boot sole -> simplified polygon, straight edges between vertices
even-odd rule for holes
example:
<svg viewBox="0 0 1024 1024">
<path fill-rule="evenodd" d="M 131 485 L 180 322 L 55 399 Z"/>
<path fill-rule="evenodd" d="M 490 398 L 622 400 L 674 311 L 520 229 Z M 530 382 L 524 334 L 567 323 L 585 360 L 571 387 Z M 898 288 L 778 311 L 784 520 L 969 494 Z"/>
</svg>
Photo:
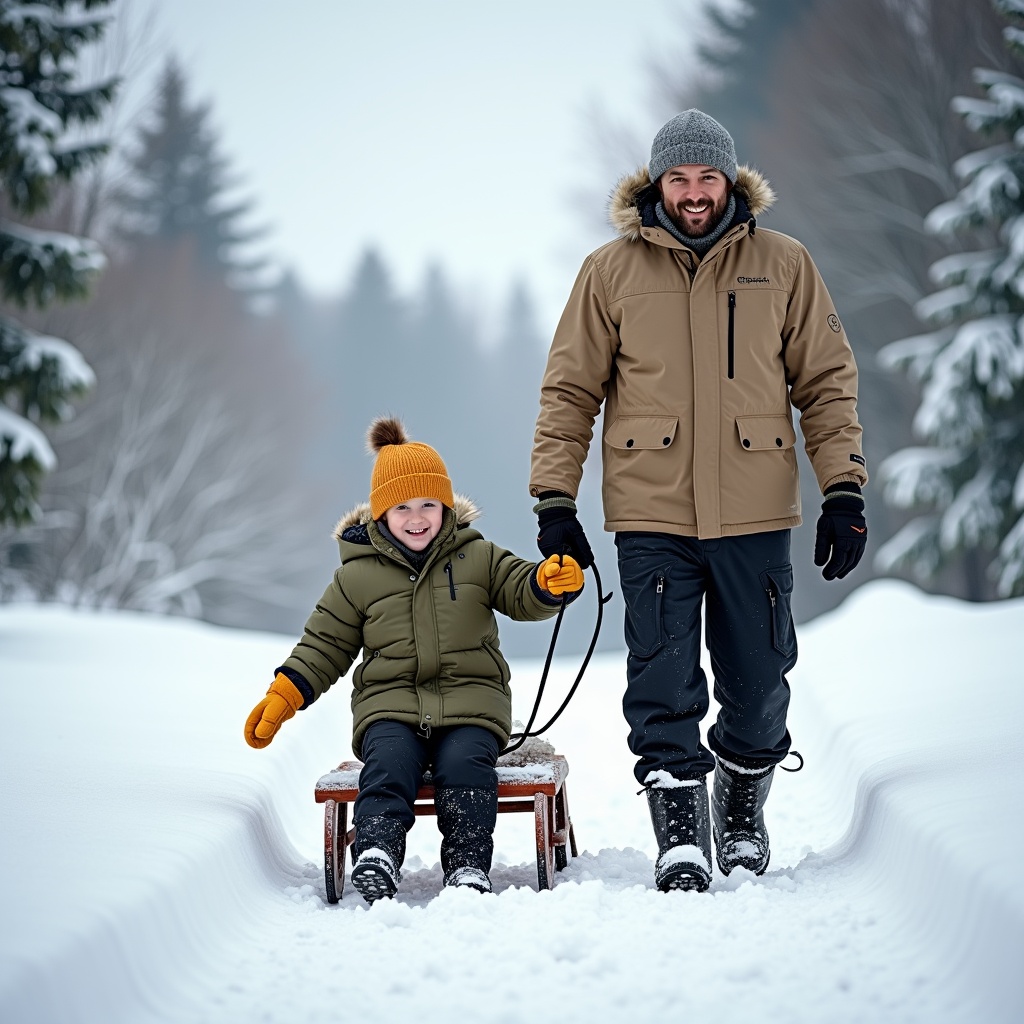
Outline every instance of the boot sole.
<svg viewBox="0 0 1024 1024">
<path fill-rule="evenodd" d="M 392 898 L 397 890 L 397 885 L 391 877 L 381 868 L 373 864 L 362 864 L 355 867 L 352 872 L 351 881 L 354 888 L 370 905 L 382 898 Z"/>
<path fill-rule="evenodd" d="M 657 881 L 657 885 L 660 891 L 666 892 L 673 891 L 691 891 L 704 892 L 709 888 L 711 879 L 698 867 L 690 865 L 678 865 L 666 872 L 664 876 Z"/>
<path fill-rule="evenodd" d="M 720 869 L 724 875 L 728 876 L 734 870 L 738 868 L 744 868 L 759 876 L 765 875 L 769 862 L 765 861 L 763 865 L 758 866 L 743 862 L 725 863 L 718 858 L 717 862 Z"/>
<path fill-rule="evenodd" d="M 489 893 L 493 891 L 486 873 L 481 869 L 472 869 L 465 867 L 452 870 L 443 882 L 445 888 L 466 888 L 482 893 Z"/>
<path fill-rule="evenodd" d="M 446 888 L 469 889 L 484 894 L 491 893 L 493 890 L 482 886 L 482 885 L 470 883 L 459 883 L 461 884 L 447 885 L 443 886 Z"/>
<path fill-rule="evenodd" d="M 727 876 L 735 869 L 741 867 L 751 871 L 757 876 L 761 876 L 766 872 L 770 859 L 770 849 L 765 857 L 763 863 L 757 863 L 741 860 L 730 862 L 723 861 L 718 849 L 720 842 L 719 833 L 716 827 L 713 831 L 716 852 L 716 860 L 721 871 Z"/>
</svg>

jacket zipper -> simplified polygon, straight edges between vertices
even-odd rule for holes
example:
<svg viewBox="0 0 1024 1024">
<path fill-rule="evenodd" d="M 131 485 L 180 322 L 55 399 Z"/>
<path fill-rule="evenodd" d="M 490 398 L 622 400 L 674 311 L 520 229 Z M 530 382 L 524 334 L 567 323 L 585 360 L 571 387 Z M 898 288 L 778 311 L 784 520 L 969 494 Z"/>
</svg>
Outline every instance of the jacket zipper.
<svg viewBox="0 0 1024 1024">
<path fill-rule="evenodd" d="M 728 291 L 728 336 L 727 341 L 728 375 L 728 379 L 734 379 L 735 375 L 734 358 L 734 325 L 736 302 L 736 295 L 735 291 Z"/>
<path fill-rule="evenodd" d="M 444 570 L 447 575 L 451 600 L 456 601 L 456 592 L 453 579 L 453 570 L 451 561 L 449 560 L 445 565 Z"/>
</svg>

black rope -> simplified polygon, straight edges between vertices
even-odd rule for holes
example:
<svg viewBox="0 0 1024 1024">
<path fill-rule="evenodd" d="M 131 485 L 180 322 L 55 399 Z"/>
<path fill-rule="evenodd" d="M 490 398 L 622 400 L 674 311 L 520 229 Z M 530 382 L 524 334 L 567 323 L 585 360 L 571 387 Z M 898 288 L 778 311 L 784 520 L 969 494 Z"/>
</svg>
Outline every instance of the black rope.
<svg viewBox="0 0 1024 1024">
<path fill-rule="evenodd" d="M 563 595 L 554 626 L 539 684 L 537 695 L 530 717 L 522 733 L 514 733 L 510 735 L 510 741 L 518 736 L 518 742 L 505 748 L 501 753 L 503 754 L 510 753 L 520 748 L 531 735 L 536 735 L 530 731 L 539 711 L 540 703 L 544 690 L 555 648 L 556 641 L 567 604 L 567 596 Z"/>
<path fill-rule="evenodd" d="M 575 693 L 589 664 L 598 640 L 603 620 L 603 607 L 614 596 L 611 591 L 606 597 L 603 593 L 600 575 L 595 561 L 591 567 L 594 574 L 598 601 L 596 622 L 591 641 L 578 673 L 564 700 L 550 720 L 535 731 L 531 731 L 537 716 L 553 657 L 557 638 L 567 603 L 567 597 L 563 594 L 538 687 L 538 691 L 530 717 L 522 733 L 514 733 L 510 737 L 510 743 L 499 756 L 510 753 L 520 748 L 525 742 L 527 738 L 539 736 L 550 728 L 565 710 Z M 512 739 L 517 739 L 516 743 L 511 743 Z"/>
</svg>

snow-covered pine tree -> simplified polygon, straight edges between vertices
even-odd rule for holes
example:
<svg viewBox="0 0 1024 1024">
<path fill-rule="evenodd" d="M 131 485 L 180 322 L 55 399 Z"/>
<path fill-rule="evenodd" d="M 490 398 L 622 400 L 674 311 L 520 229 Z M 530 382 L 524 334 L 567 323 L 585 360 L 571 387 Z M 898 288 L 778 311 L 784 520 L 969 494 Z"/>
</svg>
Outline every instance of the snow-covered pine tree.
<svg viewBox="0 0 1024 1024">
<path fill-rule="evenodd" d="M 930 273 L 940 289 L 918 302 L 916 313 L 935 330 L 887 345 L 879 355 L 885 367 L 904 370 L 923 387 L 913 427 L 927 445 L 898 450 L 880 466 L 884 497 L 894 507 L 924 509 L 878 551 L 876 563 L 882 570 L 905 569 L 922 579 L 931 578 L 944 564 L 973 551 L 984 553 L 999 597 L 1024 594 L 1024 80 L 1004 71 L 977 69 L 974 76 L 986 95 L 982 98 L 956 97 L 951 106 L 989 144 L 960 158 L 952 168 L 963 186 L 955 198 L 936 207 L 925 220 L 927 229 L 939 235 L 989 239 L 988 247 L 957 252 L 935 262 Z M 1010 22 L 1003 34 L 1012 51 L 1024 55 L 1024 0 L 993 0 L 997 9 Z"/>
<path fill-rule="evenodd" d="M 40 478 L 56 464 L 53 451 L 38 424 L 63 420 L 70 414 L 70 400 L 92 386 L 93 374 L 78 352 L 66 341 L 37 334 L 9 315 L 6 307 L 45 306 L 53 302 L 82 296 L 104 260 L 97 246 L 88 240 L 16 224 L 9 215 L 30 216 L 46 208 L 58 183 L 67 182 L 106 151 L 105 144 L 80 139 L 80 129 L 98 120 L 111 100 L 116 83 L 113 79 L 83 88 L 75 79 L 75 62 L 81 48 L 101 37 L 109 18 L 104 9 L 112 0 L 35 0 L 30 4 L 0 0 L 0 523 L 25 524 L 35 516 Z"/>
<path fill-rule="evenodd" d="M 229 197 L 235 184 L 226 158 L 219 152 L 217 137 L 210 123 L 210 105 L 188 102 L 186 78 L 173 58 L 166 64 L 156 90 L 156 102 L 152 121 L 139 132 L 136 149 L 130 159 L 131 181 L 118 198 L 125 213 L 124 233 L 132 240 L 151 238 L 169 242 L 191 239 L 203 264 L 240 291 L 258 291 L 257 277 L 267 260 L 249 255 L 247 249 L 264 231 L 244 226 L 253 204 Z"/>
</svg>

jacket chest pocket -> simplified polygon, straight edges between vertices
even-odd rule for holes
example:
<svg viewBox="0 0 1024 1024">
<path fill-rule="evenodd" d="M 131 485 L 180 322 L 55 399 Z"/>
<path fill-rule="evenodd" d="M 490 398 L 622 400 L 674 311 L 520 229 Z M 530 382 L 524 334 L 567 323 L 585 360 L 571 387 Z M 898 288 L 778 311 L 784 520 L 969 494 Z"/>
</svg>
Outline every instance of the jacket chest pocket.
<svg viewBox="0 0 1024 1024">
<path fill-rule="evenodd" d="M 742 287 L 719 293 L 718 303 L 724 302 L 724 319 L 719 320 L 719 331 L 724 321 L 724 367 L 727 380 L 754 381 L 772 359 L 781 359 L 782 341 L 781 334 L 782 324 L 778 319 L 777 302 L 778 292 L 766 288 Z M 718 305 L 719 317 L 723 316 L 722 306 Z"/>
<path fill-rule="evenodd" d="M 459 563 L 455 562 L 455 580 L 450 583 L 448 573 L 439 573 L 437 583 L 432 589 L 433 614 L 439 647 L 442 652 L 458 651 L 476 646 L 479 637 L 487 635 L 494 627 L 494 617 L 487 590 L 478 584 L 458 577 Z"/>
</svg>

